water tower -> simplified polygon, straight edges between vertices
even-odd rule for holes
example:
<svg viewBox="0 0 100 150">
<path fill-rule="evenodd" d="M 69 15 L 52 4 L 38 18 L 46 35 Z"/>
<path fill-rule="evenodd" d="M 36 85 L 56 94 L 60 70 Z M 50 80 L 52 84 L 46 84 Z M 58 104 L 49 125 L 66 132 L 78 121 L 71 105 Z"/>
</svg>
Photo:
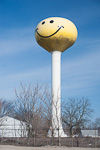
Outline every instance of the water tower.
<svg viewBox="0 0 100 150">
<path fill-rule="evenodd" d="M 74 44 L 77 38 L 77 29 L 75 25 L 69 20 L 64 18 L 58 17 L 52 17 L 42 20 L 37 26 L 35 32 L 35 37 L 38 44 L 49 52 L 51 53 L 52 57 L 52 127 L 51 127 L 49 132 L 49 136 L 52 136 L 52 130 L 53 132 L 53 136 L 56 137 L 60 136 L 61 137 L 65 137 L 68 135 L 64 134 L 64 132 L 62 127 L 61 116 L 61 53 L 65 51 L 67 49 Z"/>
</svg>

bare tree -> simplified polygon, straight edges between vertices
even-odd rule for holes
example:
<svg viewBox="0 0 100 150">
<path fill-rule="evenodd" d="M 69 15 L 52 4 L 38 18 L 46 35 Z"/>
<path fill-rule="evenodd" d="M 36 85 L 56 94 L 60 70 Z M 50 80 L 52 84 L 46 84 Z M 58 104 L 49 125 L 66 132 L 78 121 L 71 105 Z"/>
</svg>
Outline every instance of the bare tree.
<svg viewBox="0 0 100 150">
<path fill-rule="evenodd" d="M 92 129 L 96 129 L 100 128 L 100 118 L 96 118 L 91 124 L 91 127 Z"/>
<path fill-rule="evenodd" d="M 28 133 L 27 144 L 29 144 L 29 141 L 30 137 L 34 136 L 35 137 L 39 136 L 43 133 L 41 133 L 43 126 L 44 122 L 43 124 L 43 118 L 44 120 L 43 116 L 42 111 L 43 113 L 43 104 L 41 100 L 41 98 L 46 97 L 45 94 L 45 90 L 44 86 L 37 83 L 35 86 L 31 86 L 31 85 L 26 86 L 22 84 L 20 86 L 20 90 L 15 90 L 16 98 L 15 103 L 14 114 L 15 114 L 14 116 L 15 118 L 25 122 L 29 125 L 27 127 Z M 41 95 L 43 95 L 44 93 L 44 96 Z"/>
<path fill-rule="evenodd" d="M 52 118 L 52 98 L 50 93 L 49 90 L 48 86 L 46 85 L 43 92 L 40 97 L 42 105 L 42 115 L 44 123 L 44 127 L 46 130 L 48 134 L 48 131 L 50 128 L 52 121 L 51 122 Z"/>
<path fill-rule="evenodd" d="M 96 118 L 95 122 L 96 128 L 100 128 L 100 118 Z"/>
<path fill-rule="evenodd" d="M 89 120 L 89 116 L 90 118 L 93 112 L 93 110 L 92 110 L 88 99 L 82 98 L 81 99 L 77 100 L 79 99 L 69 99 L 69 101 L 68 102 L 63 104 L 62 113 L 62 119 L 64 124 L 68 129 L 69 127 L 70 132 L 70 136 L 72 136 L 73 132 L 73 128 L 78 128 L 84 126 Z"/>
<path fill-rule="evenodd" d="M 9 102 L 3 99 L 0 99 L 0 118 L 6 115 L 11 115 L 12 107 L 11 102 Z"/>
</svg>

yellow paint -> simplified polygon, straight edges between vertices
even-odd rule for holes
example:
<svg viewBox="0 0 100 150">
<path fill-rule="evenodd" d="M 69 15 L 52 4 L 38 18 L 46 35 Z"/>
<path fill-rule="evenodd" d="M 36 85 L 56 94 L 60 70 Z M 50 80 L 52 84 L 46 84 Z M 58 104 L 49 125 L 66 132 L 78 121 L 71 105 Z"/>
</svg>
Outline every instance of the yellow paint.
<svg viewBox="0 0 100 150">
<path fill-rule="evenodd" d="M 59 51 L 63 52 L 64 51 L 74 44 L 77 38 L 77 29 L 75 25 L 69 20 L 64 18 L 58 17 L 50 17 L 52 18 L 48 18 L 43 20 L 37 25 L 35 35 L 36 40 L 39 45 L 45 49 L 50 52 L 53 51 Z"/>
</svg>

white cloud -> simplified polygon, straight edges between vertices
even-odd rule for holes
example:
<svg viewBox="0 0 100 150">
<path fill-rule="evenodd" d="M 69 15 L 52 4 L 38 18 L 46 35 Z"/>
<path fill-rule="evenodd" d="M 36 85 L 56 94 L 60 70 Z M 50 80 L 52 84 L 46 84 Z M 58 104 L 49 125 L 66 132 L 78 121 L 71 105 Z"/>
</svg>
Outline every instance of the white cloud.
<svg viewBox="0 0 100 150">
<path fill-rule="evenodd" d="M 77 57 L 69 59 L 65 61 L 63 61 L 62 66 L 62 73 L 63 87 L 62 87 L 64 91 L 66 90 L 70 96 L 75 95 L 73 94 L 78 95 L 78 94 L 80 95 L 84 93 L 85 94 L 89 96 L 95 94 L 94 87 L 95 89 L 99 87 L 100 87 L 100 53 L 99 48 L 100 50 L 100 44 L 96 45 L 93 43 L 100 43 L 97 41 L 89 42 L 93 45 L 90 45 L 92 48 L 92 49 L 82 55 L 77 55 Z M 89 44 L 88 46 L 89 48 Z"/>
<path fill-rule="evenodd" d="M 7 30 L 9 29 L 7 29 L 0 31 L 1 35 L 0 33 L 0 55 L 2 55 L 14 53 L 22 51 L 28 50 L 34 47 L 36 43 L 35 41 L 34 32 L 35 29 L 31 27 L 30 28 L 26 28 L 12 29 Z"/>
<path fill-rule="evenodd" d="M 22 72 L 14 73 L 16 74 L 12 73 L 8 75 L 5 75 L 1 76 L 0 81 L 3 85 L 3 82 L 9 85 L 12 81 L 12 83 L 16 82 L 25 81 L 23 82 L 28 81 L 35 81 L 39 79 L 48 80 L 49 82 L 50 76 L 50 70 L 51 72 L 50 68 L 52 67 L 48 66 L 46 66 L 39 68 L 35 68 L 31 70 L 26 70 Z"/>
</svg>

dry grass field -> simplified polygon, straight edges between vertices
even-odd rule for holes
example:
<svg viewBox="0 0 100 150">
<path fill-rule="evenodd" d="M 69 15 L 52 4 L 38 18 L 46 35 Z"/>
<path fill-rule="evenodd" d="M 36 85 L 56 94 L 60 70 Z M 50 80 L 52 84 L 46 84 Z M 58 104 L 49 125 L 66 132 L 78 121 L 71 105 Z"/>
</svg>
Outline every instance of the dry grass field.
<svg viewBox="0 0 100 150">
<path fill-rule="evenodd" d="M 84 148 L 70 147 L 58 147 L 54 146 L 54 147 L 49 146 L 43 147 L 28 147 L 18 146 L 4 145 L 0 145 L 0 150 L 100 150 L 100 148 Z"/>
</svg>

